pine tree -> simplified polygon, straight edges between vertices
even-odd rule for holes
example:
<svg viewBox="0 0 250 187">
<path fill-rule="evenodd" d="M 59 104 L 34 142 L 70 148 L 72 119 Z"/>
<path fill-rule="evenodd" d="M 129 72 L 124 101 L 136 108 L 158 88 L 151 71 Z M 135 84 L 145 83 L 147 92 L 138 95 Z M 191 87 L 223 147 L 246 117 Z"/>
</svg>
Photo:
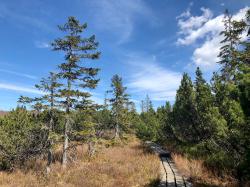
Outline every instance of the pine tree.
<svg viewBox="0 0 250 187">
<path fill-rule="evenodd" d="M 45 127 L 47 134 L 46 142 L 48 151 L 46 172 L 49 173 L 50 171 L 50 166 L 52 162 L 53 156 L 52 147 L 53 149 L 54 139 L 57 139 L 57 136 L 53 130 L 55 127 L 54 117 L 54 113 L 57 107 L 58 107 L 57 103 L 58 95 L 58 90 L 61 85 L 57 80 L 58 78 L 56 74 L 50 71 L 50 75 L 46 78 L 42 78 L 42 79 L 39 84 L 35 85 L 36 88 L 40 90 L 43 94 L 43 96 L 34 98 L 31 98 L 22 96 L 19 98 L 19 102 L 25 104 L 30 104 L 35 103 L 32 105 L 35 110 L 36 114 L 36 118 L 37 118 L 37 114 L 41 113 L 42 110 L 47 111 L 48 111 L 49 119 L 44 123 L 46 123 Z"/>
<path fill-rule="evenodd" d="M 151 111 L 152 112 L 153 111 L 153 107 L 152 102 L 149 97 L 147 94 L 144 102 L 145 104 L 145 112 L 150 112 Z"/>
<path fill-rule="evenodd" d="M 236 24 L 235 27 L 237 27 L 237 25 L 245 25 L 244 30 L 243 28 L 242 33 L 247 33 L 247 39 L 239 44 L 243 50 L 241 50 L 237 53 L 239 53 L 238 57 L 239 59 L 239 68 L 237 72 L 237 77 L 236 77 L 238 88 L 239 86 L 240 102 L 246 116 L 250 116 L 250 69 L 250 26 L 249 28 L 250 22 L 250 9 L 249 9 L 246 14 L 246 16 L 245 23 Z"/>
<path fill-rule="evenodd" d="M 174 103 L 173 110 L 174 128 L 174 132 L 176 136 L 180 141 L 190 143 L 195 143 L 199 141 L 201 136 L 202 136 L 199 132 L 197 128 L 197 118 L 195 104 L 195 95 L 193 85 L 191 79 L 186 72 L 185 74 L 184 72 L 180 87 L 177 91 L 175 105 Z"/>
<path fill-rule="evenodd" d="M 50 171 L 50 166 L 52 162 L 53 158 L 53 152 L 52 150 L 54 142 L 54 139 L 56 139 L 56 135 L 54 131 L 53 130 L 55 125 L 54 118 L 54 113 L 57 107 L 58 107 L 58 103 L 57 98 L 58 100 L 58 90 L 61 85 L 58 81 L 57 78 L 58 80 L 57 74 L 50 72 L 50 76 L 49 74 L 48 78 L 43 78 L 40 82 L 40 84 L 37 84 L 36 87 L 37 88 L 44 93 L 45 93 L 41 98 L 37 98 L 43 103 L 43 108 L 47 109 L 48 110 L 49 118 L 49 122 L 47 123 L 48 139 L 48 147 L 47 166 L 46 170 L 48 174 Z"/>
<path fill-rule="evenodd" d="M 141 113 L 144 113 L 145 111 L 145 105 L 144 100 L 141 100 L 141 104 L 140 105 L 141 109 Z"/>
<path fill-rule="evenodd" d="M 224 118 L 220 115 L 218 108 L 213 105 L 213 98 L 210 87 L 202 76 L 202 73 L 198 66 L 196 71 L 195 90 L 195 99 L 197 110 L 196 108 L 197 122 L 198 129 L 200 133 L 204 135 L 200 137 L 200 140 L 206 140 L 210 138 L 213 138 L 214 135 L 224 135 L 225 137 L 226 130 L 226 126 Z"/>
<path fill-rule="evenodd" d="M 221 74 L 213 76 L 213 80 L 214 84 L 213 85 L 216 96 L 221 98 L 217 98 L 218 103 L 216 104 L 219 106 L 221 114 L 223 115 L 228 123 L 230 129 L 234 128 L 244 123 L 244 114 L 242 109 L 240 105 L 239 91 L 236 81 L 237 75 L 240 71 L 240 64 L 238 47 L 241 37 L 240 35 L 245 27 L 245 23 L 241 21 L 239 22 L 232 20 L 232 16 L 226 10 L 224 24 L 225 22 L 225 30 L 220 33 L 224 36 L 224 40 L 220 41 L 225 45 L 221 49 L 219 57 L 222 60 L 218 63 L 222 64 Z"/>
<path fill-rule="evenodd" d="M 239 66 L 239 61 L 237 57 L 238 53 L 237 48 L 237 46 L 241 38 L 240 35 L 242 32 L 245 26 L 244 22 L 239 22 L 232 20 L 232 15 L 229 14 L 228 10 L 225 11 L 224 22 L 224 26 L 225 30 L 220 33 L 224 36 L 224 39 L 220 42 L 225 45 L 221 47 L 219 55 L 220 59 L 218 63 L 222 64 L 221 74 L 221 78 L 226 82 L 235 81 L 236 71 L 238 70 Z"/>
<path fill-rule="evenodd" d="M 99 69 L 95 68 L 83 67 L 81 59 L 99 59 L 100 53 L 96 51 L 99 44 L 95 41 L 95 37 L 94 35 L 88 38 L 83 38 L 81 34 L 86 30 L 88 24 L 81 24 L 77 19 L 73 17 L 69 17 L 67 23 L 59 27 L 60 31 L 65 32 L 65 37 L 57 39 L 51 44 L 54 50 L 63 52 L 65 55 L 65 62 L 59 65 L 59 71 L 58 75 L 63 81 L 62 87 L 59 91 L 62 106 L 65 110 L 66 114 L 66 120 L 64 128 L 64 137 L 63 156 L 62 163 L 65 168 L 67 161 L 67 155 L 69 139 L 69 131 L 72 124 L 71 113 L 77 106 L 82 105 L 81 101 L 85 101 L 92 95 L 85 90 L 88 88 L 93 89 L 96 87 L 99 80 L 94 77 L 97 75 Z"/>
<path fill-rule="evenodd" d="M 117 74 L 113 76 L 111 80 L 112 83 L 111 84 L 112 89 L 113 90 L 107 91 L 113 95 L 113 96 L 109 101 L 111 105 L 112 114 L 114 119 L 115 127 L 115 136 L 114 136 L 116 140 L 120 138 L 121 131 L 121 127 L 122 128 L 126 127 L 127 122 L 126 119 L 127 111 L 126 106 L 129 101 L 129 96 L 126 92 L 126 90 L 127 88 L 123 86 L 122 78 L 118 75 Z"/>
<path fill-rule="evenodd" d="M 234 21 L 231 15 L 227 12 L 226 12 L 224 21 L 225 25 L 225 30 L 221 33 L 224 37 L 224 40 L 220 41 L 225 45 L 221 49 L 219 56 L 221 59 L 219 63 L 223 66 L 220 73 L 214 74 L 212 81 L 213 92 L 215 93 L 215 98 L 216 104 L 219 108 L 220 112 L 223 116 L 227 122 L 227 127 L 229 130 L 226 138 L 223 143 L 223 150 L 230 150 L 230 156 L 232 159 L 232 164 L 234 168 L 240 168 L 238 167 L 242 160 L 242 155 L 244 155 L 245 149 L 243 138 L 242 134 L 244 134 L 242 130 L 246 125 L 246 117 L 243 110 L 244 109 L 241 100 L 242 92 L 239 85 L 239 78 L 242 74 L 242 67 L 245 66 L 246 62 L 241 60 L 241 56 L 242 52 L 241 48 L 244 49 L 241 45 L 241 36 L 243 32 L 247 28 L 247 24 L 243 21 Z"/>
<path fill-rule="evenodd" d="M 137 135 L 142 138 L 146 140 L 155 141 L 159 140 L 160 136 L 160 131 L 161 129 L 160 124 L 160 120 L 157 115 L 153 107 L 152 101 L 151 101 L 149 96 L 147 94 L 146 97 L 144 101 L 145 108 L 143 113 L 140 114 L 140 118 L 141 120 L 137 125 Z"/>
<path fill-rule="evenodd" d="M 158 107 L 156 113 L 156 115 L 159 121 L 160 125 L 159 133 L 161 140 L 168 139 L 173 139 L 173 132 L 171 118 L 171 114 L 172 110 L 170 102 L 167 101 L 164 106 Z"/>
<path fill-rule="evenodd" d="M 12 169 L 19 165 L 23 165 L 25 161 L 31 158 L 45 153 L 47 145 L 47 141 L 46 130 L 42 129 L 42 125 L 35 120 L 31 112 L 27 111 L 24 107 L 18 107 L 2 117 L 0 120 L 0 150 L 1 148 L 0 155 L 0 169 Z"/>
</svg>

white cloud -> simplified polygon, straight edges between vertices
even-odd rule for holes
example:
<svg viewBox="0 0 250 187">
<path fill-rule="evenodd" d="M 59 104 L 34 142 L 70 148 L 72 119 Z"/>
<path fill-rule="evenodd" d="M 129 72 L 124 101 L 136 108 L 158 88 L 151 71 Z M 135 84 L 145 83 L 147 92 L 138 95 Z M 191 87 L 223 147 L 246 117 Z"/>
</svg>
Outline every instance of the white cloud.
<svg viewBox="0 0 250 187">
<path fill-rule="evenodd" d="M 202 45 L 202 46 L 195 49 L 193 53 L 192 59 L 195 64 L 195 65 L 200 67 L 204 70 L 209 71 L 209 70 L 213 70 L 219 67 L 218 63 L 217 63 L 220 59 L 219 60 L 218 53 L 219 55 L 221 45 L 220 42 L 223 38 L 222 36 L 217 36 L 219 37 L 214 37 L 211 39 L 206 40 Z"/>
<path fill-rule="evenodd" d="M 93 15 L 94 20 L 95 18 L 96 27 L 101 30 L 109 31 L 118 38 L 118 44 L 124 43 L 130 40 L 130 38 L 134 29 L 134 25 L 137 17 L 139 15 L 145 19 L 149 18 L 149 16 L 152 21 L 153 17 L 151 10 L 146 6 L 146 5 L 144 1 L 140 0 L 128 0 L 124 1 L 110 0 L 91 0 L 93 1 L 88 1 L 88 2 L 95 13 Z"/>
<path fill-rule="evenodd" d="M 187 9 L 182 13 L 178 16 L 177 15 L 176 19 L 185 18 L 187 18 L 191 16 L 191 11 L 190 13 L 191 9 L 192 5 L 193 7 L 193 2 L 190 2 Z"/>
<path fill-rule="evenodd" d="M 223 21 L 224 15 L 222 14 L 217 16 L 213 18 L 212 10 L 201 8 L 202 12 L 202 16 L 195 16 L 189 15 L 189 17 L 185 19 L 178 17 L 178 25 L 180 30 L 179 33 L 180 36 L 177 41 L 177 44 L 185 46 L 193 44 L 199 45 L 194 51 L 192 57 L 192 62 L 195 66 L 199 66 L 205 71 L 209 71 L 214 70 L 218 68 L 218 64 L 217 63 L 219 60 L 218 56 L 220 48 L 223 44 L 220 43 L 224 37 L 219 34 L 224 29 L 224 25 Z M 240 9 L 237 13 L 233 15 L 233 20 L 240 20 L 244 18 L 246 12 L 249 7 L 245 7 L 247 8 Z"/>
<path fill-rule="evenodd" d="M 9 90 L 10 90 L 22 93 L 23 92 L 37 94 L 43 94 L 42 92 L 36 89 L 31 88 L 27 87 L 19 86 L 13 84 L 5 83 L 0 83 L 0 89 Z"/>
<path fill-rule="evenodd" d="M 50 48 L 50 44 L 46 42 L 39 41 L 35 41 L 35 46 L 38 48 Z"/>
<path fill-rule="evenodd" d="M 129 80 L 127 85 L 130 90 L 136 94 L 141 95 L 139 96 L 148 94 L 153 100 L 158 101 L 167 101 L 165 100 L 173 101 L 175 98 L 176 91 L 179 86 L 181 78 L 181 73 L 172 71 L 166 68 L 161 67 L 157 61 L 155 57 L 147 57 L 133 56 L 129 56 L 128 63 L 133 71 L 133 73 Z"/>
<path fill-rule="evenodd" d="M 201 16 L 191 16 L 191 13 L 187 19 L 184 19 L 181 17 L 178 18 L 178 25 L 180 29 L 179 35 L 180 34 L 184 36 L 184 38 L 180 38 L 177 40 L 177 44 L 183 45 L 187 45 L 192 43 L 199 37 L 207 31 L 205 29 L 201 30 L 199 30 L 200 28 L 204 26 L 204 24 L 210 20 L 213 14 L 212 14 L 211 10 L 205 8 L 201 8 L 202 14 Z M 195 31 L 197 32 L 194 32 Z"/>
<path fill-rule="evenodd" d="M 0 69 L 0 72 L 6 73 L 18 76 L 27 78 L 32 79 L 37 79 L 37 77 L 35 76 L 23 73 L 12 71 L 4 69 Z"/>
</svg>

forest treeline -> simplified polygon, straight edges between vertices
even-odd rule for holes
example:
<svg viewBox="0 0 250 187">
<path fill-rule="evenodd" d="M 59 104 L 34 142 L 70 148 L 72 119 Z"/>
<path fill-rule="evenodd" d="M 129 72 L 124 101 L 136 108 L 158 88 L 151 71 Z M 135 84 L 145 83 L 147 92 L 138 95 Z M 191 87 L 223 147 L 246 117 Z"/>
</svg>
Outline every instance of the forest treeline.
<svg viewBox="0 0 250 187">
<path fill-rule="evenodd" d="M 90 61 L 99 59 L 101 53 L 98 50 L 98 44 L 94 35 L 89 37 L 83 37 L 84 32 L 87 28 L 87 24 L 81 24 L 75 17 L 69 17 L 66 23 L 58 28 L 62 33 L 62 37 L 54 40 L 51 44 L 53 51 L 61 53 L 64 57 L 58 67 L 58 71 L 49 73 L 48 77 L 42 79 L 35 87 L 43 93 L 42 97 L 30 98 L 22 95 L 19 100 L 19 107 L 0 118 L 0 168 L 10 170 L 19 167 L 31 158 L 37 158 L 46 157 L 47 163 L 46 172 L 50 173 L 50 167 L 54 160 L 54 150 L 56 146 L 62 145 L 62 167 L 66 168 L 68 163 L 75 158 L 68 152 L 81 143 L 88 144 L 88 152 L 90 157 L 94 155 L 97 150 L 98 143 L 103 140 L 110 140 L 112 145 L 127 138 L 127 134 L 135 134 L 143 140 L 149 140 L 170 145 L 174 150 L 191 158 L 204 160 L 207 167 L 221 175 L 225 172 L 229 172 L 241 180 L 248 180 L 250 176 L 250 126 L 249 122 L 250 108 L 250 32 L 249 28 L 250 22 L 250 9 L 243 20 L 235 22 L 227 11 L 224 20 L 225 29 L 221 34 L 224 38 L 219 56 L 220 71 L 214 73 L 210 83 L 204 79 L 201 70 L 197 67 L 195 80 L 193 82 L 188 74 L 184 73 L 176 95 L 175 103 L 172 105 L 168 102 L 163 106 L 154 109 L 152 102 L 148 95 L 141 103 L 141 112 L 136 111 L 135 105 L 131 100 L 126 87 L 123 84 L 122 77 L 116 75 L 112 76 L 110 88 L 105 94 L 104 105 L 95 104 L 91 99 L 91 92 L 98 84 L 99 80 L 98 75 L 99 69 L 92 67 Z"/>
<path fill-rule="evenodd" d="M 221 41 L 222 45 L 219 56 L 220 71 L 214 72 L 210 83 L 206 82 L 199 67 L 196 70 L 196 75 L 193 83 L 191 79 L 187 73 L 184 73 L 179 87 L 177 91 L 175 102 L 172 107 L 168 102 L 163 106 L 154 111 L 152 104 L 148 97 L 142 103 L 142 112 L 140 116 L 141 123 L 137 127 L 137 133 L 142 138 L 161 142 L 161 143 L 170 145 L 174 150 L 191 158 L 204 160 L 207 167 L 211 169 L 220 176 L 226 173 L 230 173 L 241 181 L 250 178 L 250 125 L 249 121 L 250 111 L 250 32 L 249 28 L 250 24 L 250 10 L 248 10 L 245 19 L 241 21 L 234 21 L 227 11 L 225 14 L 224 22 L 225 28 L 220 34 L 225 38 Z"/>
</svg>

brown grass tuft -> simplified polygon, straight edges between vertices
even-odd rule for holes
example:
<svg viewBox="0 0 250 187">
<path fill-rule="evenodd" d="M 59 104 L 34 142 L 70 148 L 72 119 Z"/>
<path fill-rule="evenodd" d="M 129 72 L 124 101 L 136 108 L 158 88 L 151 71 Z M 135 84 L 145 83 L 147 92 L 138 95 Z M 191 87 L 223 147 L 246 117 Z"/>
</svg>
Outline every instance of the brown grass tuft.
<svg viewBox="0 0 250 187">
<path fill-rule="evenodd" d="M 96 187 L 126 187 L 153 186 L 158 181 L 159 175 L 159 163 L 158 158 L 154 154 L 146 153 L 142 146 L 140 144 L 138 140 L 130 142 L 126 145 L 120 146 L 122 145 L 107 148 L 103 147 L 93 159 L 88 159 L 86 155 L 86 146 L 77 146 L 77 152 L 78 160 L 70 164 L 66 170 L 63 170 L 59 162 L 53 163 L 51 175 L 47 176 L 44 173 L 45 160 L 41 164 L 41 160 L 36 163 L 30 163 L 29 170 L 17 170 L 11 173 L 0 172 L 0 186 L 23 186 L 27 187 L 34 186 L 65 186 L 69 187 L 73 186 Z"/>
<path fill-rule="evenodd" d="M 236 179 L 235 179 L 230 176 L 226 175 L 222 178 L 218 176 L 216 176 L 213 172 L 209 170 L 204 166 L 204 162 L 201 160 L 197 160 L 189 159 L 186 157 L 179 154 L 172 154 L 172 157 L 177 167 L 181 172 L 182 174 L 191 180 L 194 184 L 194 186 L 203 186 L 201 185 L 208 186 L 218 186 L 233 187 L 237 186 L 237 182 Z"/>
</svg>

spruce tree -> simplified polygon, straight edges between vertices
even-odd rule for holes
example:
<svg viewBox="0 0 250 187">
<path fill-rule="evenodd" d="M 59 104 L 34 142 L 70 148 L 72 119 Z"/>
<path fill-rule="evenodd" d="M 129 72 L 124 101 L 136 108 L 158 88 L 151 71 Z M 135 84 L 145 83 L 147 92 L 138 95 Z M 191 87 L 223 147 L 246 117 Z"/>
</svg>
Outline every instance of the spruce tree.
<svg viewBox="0 0 250 187">
<path fill-rule="evenodd" d="M 237 78 L 237 75 L 240 71 L 239 67 L 240 67 L 239 53 L 238 48 L 241 37 L 240 35 L 245 27 L 245 23 L 241 21 L 239 22 L 232 20 L 232 16 L 226 10 L 224 22 L 225 24 L 225 29 L 220 33 L 224 36 L 224 40 L 220 41 L 225 45 L 221 49 L 219 56 L 221 60 L 219 62 L 222 66 L 221 74 L 216 75 L 213 77 L 215 94 L 221 98 L 217 99 L 218 103 L 217 103 L 220 108 L 220 111 L 225 118 L 228 123 L 229 128 L 232 129 L 237 128 L 237 126 L 244 123 L 244 114 L 240 104 L 240 96 L 236 78 Z"/>
<path fill-rule="evenodd" d="M 62 84 L 58 83 L 58 78 L 56 73 L 50 72 L 50 74 L 47 78 L 43 78 L 40 82 L 40 84 L 35 85 L 38 89 L 44 93 L 45 93 L 41 98 L 37 98 L 43 103 L 43 108 L 47 109 L 48 110 L 49 118 L 49 122 L 47 122 L 47 126 L 48 136 L 47 140 L 48 144 L 48 148 L 47 165 L 47 166 L 46 170 L 48 174 L 50 171 L 50 166 L 52 162 L 53 158 L 53 153 L 52 149 L 54 144 L 54 142 L 57 136 L 53 130 L 55 127 L 54 113 L 55 111 L 58 107 L 58 90 L 61 85 Z"/>
<path fill-rule="evenodd" d="M 240 168 L 238 167 L 242 160 L 242 155 L 244 155 L 245 149 L 244 143 L 243 139 L 242 134 L 244 134 L 242 130 L 246 125 L 246 117 L 244 113 L 244 106 L 241 101 L 242 91 L 239 85 L 239 78 L 243 74 L 242 67 L 245 67 L 246 61 L 241 61 L 241 55 L 245 48 L 242 46 L 240 41 L 242 40 L 241 36 L 243 32 L 247 28 L 247 24 L 243 21 L 234 21 L 231 15 L 227 12 L 226 12 L 224 21 L 225 25 L 225 30 L 221 33 L 225 38 L 220 42 L 224 44 L 221 50 L 219 56 L 221 60 L 219 62 L 222 67 L 220 73 L 214 74 L 212 85 L 216 100 L 216 104 L 219 108 L 220 112 L 223 116 L 227 122 L 228 133 L 226 138 L 223 143 L 223 150 L 230 150 L 230 155 L 232 159 L 232 164 L 234 168 Z"/>
<path fill-rule="evenodd" d="M 119 140 L 122 130 L 121 128 L 125 129 L 127 122 L 126 117 L 128 110 L 127 112 L 126 106 L 129 101 L 129 96 L 126 92 L 126 90 L 127 88 L 123 86 L 122 78 L 118 75 L 117 74 L 113 76 L 111 80 L 112 83 L 111 84 L 112 89 L 113 90 L 107 91 L 112 94 L 113 97 L 109 99 L 109 101 L 111 105 L 111 109 L 114 120 L 115 126 L 115 134 L 114 138 Z"/>
<path fill-rule="evenodd" d="M 141 100 L 140 106 L 141 108 L 141 113 L 144 113 L 145 111 L 145 105 L 144 100 Z"/>
<path fill-rule="evenodd" d="M 164 106 L 158 107 L 156 113 L 157 117 L 159 121 L 160 125 L 159 133 L 161 140 L 168 139 L 173 139 L 173 132 L 171 118 L 171 114 L 172 110 L 170 102 L 167 101 Z"/>
<path fill-rule="evenodd" d="M 237 81 L 240 94 L 240 102 L 243 110 L 246 117 L 246 121 L 245 125 L 241 128 L 244 141 L 244 144 L 248 146 L 246 146 L 246 152 L 245 150 L 244 156 L 241 167 L 243 171 L 242 173 L 245 174 L 250 180 L 250 106 L 250 54 L 250 26 L 249 28 L 250 22 L 250 10 L 249 8 L 246 14 L 245 25 L 244 31 L 247 33 L 247 39 L 241 43 L 243 50 L 239 52 L 239 56 L 240 62 L 239 70 L 237 76 Z"/>
<path fill-rule="evenodd" d="M 66 121 L 64 127 L 64 137 L 63 156 L 62 163 L 65 168 L 67 161 L 67 155 L 69 140 L 69 135 L 70 127 L 72 124 L 71 112 L 78 106 L 83 104 L 81 101 L 85 101 L 92 95 L 85 89 L 93 89 L 96 87 L 99 80 L 95 78 L 99 70 L 100 69 L 83 66 L 83 62 L 82 59 L 90 59 L 94 60 L 99 58 L 100 54 L 97 50 L 98 44 L 95 40 L 95 35 L 86 38 L 82 37 L 82 33 L 86 30 L 88 24 L 81 24 L 77 19 L 73 17 L 69 17 L 67 22 L 63 25 L 59 26 L 59 30 L 65 33 L 64 37 L 56 39 L 52 44 L 53 50 L 63 52 L 65 57 L 65 62 L 59 65 L 59 71 L 58 75 L 62 80 L 63 85 L 59 92 L 61 103 L 61 107 L 65 109 L 66 115 Z"/>
<path fill-rule="evenodd" d="M 152 101 L 148 95 L 146 95 L 146 97 L 144 100 L 145 106 L 145 110 L 144 112 L 140 114 L 141 121 L 137 126 L 138 132 L 138 136 L 146 140 L 155 141 L 159 140 L 160 136 L 160 129 L 161 131 L 160 124 L 160 117 L 159 119 L 153 107 Z"/>
<path fill-rule="evenodd" d="M 58 107 L 58 102 L 57 100 L 59 95 L 58 94 L 58 90 L 61 85 L 62 84 L 58 83 L 58 78 L 56 73 L 50 72 L 49 76 L 47 78 L 43 78 L 40 82 L 40 84 L 36 84 L 35 87 L 40 90 L 43 94 L 41 97 L 31 98 L 22 96 L 19 98 L 19 102 L 25 104 L 31 104 L 33 103 L 32 107 L 35 109 L 36 119 L 38 114 L 43 110 L 44 111 L 48 111 L 49 116 L 47 121 L 45 121 L 46 136 L 47 152 L 47 165 L 46 172 L 49 173 L 50 171 L 50 166 L 52 162 L 53 158 L 53 152 L 52 150 L 55 139 L 57 139 L 57 136 L 54 131 L 55 127 L 54 114 L 55 111 Z"/>
<path fill-rule="evenodd" d="M 225 136 L 226 130 L 226 126 L 225 121 L 223 117 L 219 112 L 218 107 L 213 106 L 213 98 L 210 87 L 206 82 L 202 75 L 201 71 L 198 66 L 196 71 L 195 90 L 195 101 L 196 105 L 197 125 L 199 133 L 199 134 L 204 135 L 200 137 L 201 142 L 203 140 L 207 140 L 217 135 Z"/>
<path fill-rule="evenodd" d="M 153 107 L 152 102 L 149 97 L 147 93 L 144 103 L 145 103 L 145 112 L 150 112 L 151 111 L 152 112 L 153 111 Z"/>
<path fill-rule="evenodd" d="M 246 40 L 239 43 L 240 47 L 241 45 L 242 50 L 238 51 L 239 66 L 236 77 L 238 88 L 239 88 L 240 102 L 246 116 L 250 116 L 250 68 L 250 26 L 249 28 L 250 22 L 250 9 L 246 12 L 246 17 L 245 21 L 240 21 L 245 23 L 236 24 L 235 27 L 239 26 L 237 25 L 242 25 L 246 26 L 242 30 L 242 34 L 248 33 L 247 34 Z"/>
<path fill-rule="evenodd" d="M 237 46 L 241 38 L 240 34 L 241 34 L 245 26 L 245 22 L 238 22 L 233 20 L 231 15 L 228 10 L 226 10 L 223 22 L 224 22 L 224 30 L 220 33 L 225 38 L 220 42 L 225 45 L 221 47 L 219 55 L 220 59 L 219 63 L 222 65 L 221 73 L 221 77 L 224 81 L 228 82 L 235 81 L 236 71 L 238 70 L 239 66 L 239 59 L 237 58 L 238 54 Z"/>
<path fill-rule="evenodd" d="M 188 75 L 187 73 L 184 73 L 182 78 L 180 87 L 177 91 L 175 104 L 174 104 L 173 108 L 174 128 L 174 132 L 176 136 L 180 141 L 190 143 L 195 143 L 200 140 L 201 135 L 198 130 L 197 127 L 197 118 L 195 104 L 195 97 L 194 88 L 191 79 Z"/>
</svg>

